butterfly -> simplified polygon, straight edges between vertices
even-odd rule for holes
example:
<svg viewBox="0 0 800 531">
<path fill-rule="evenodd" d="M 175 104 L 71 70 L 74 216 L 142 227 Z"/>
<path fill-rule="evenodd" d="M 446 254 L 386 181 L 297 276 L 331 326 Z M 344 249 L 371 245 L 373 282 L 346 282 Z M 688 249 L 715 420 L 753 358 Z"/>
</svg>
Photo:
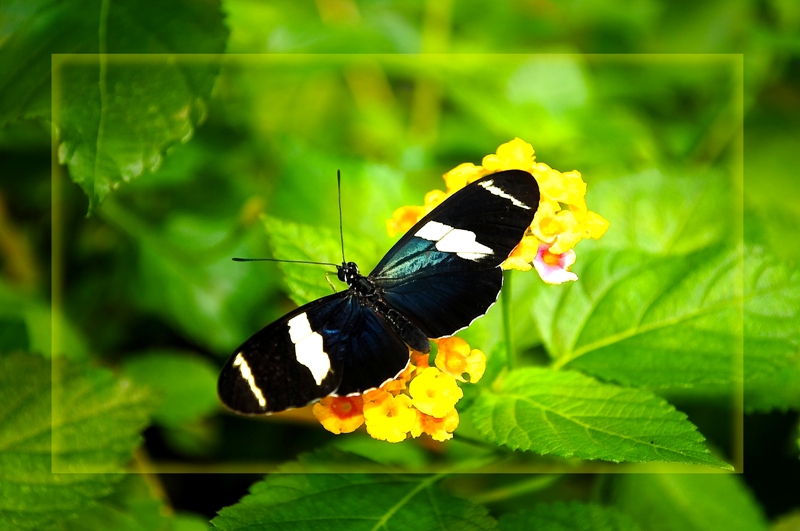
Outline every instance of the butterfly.
<svg viewBox="0 0 800 531">
<path fill-rule="evenodd" d="M 226 407 L 241 414 L 262 415 L 304 406 L 327 396 L 351 396 L 363 393 L 397 377 L 409 364 L 409 348 L 425 353 L 430 351 L 429 339 L 451 336 L 485 314 L 498 298 L 503 282 L 502 264 L 522 238 L 539 205 L 539 187 L 531 174 L 521 170 L 507 170 L 483 177 L 454 193 L 417 223 L 388 251 L 371 273 L 365 277 L 352 261 L 336 265 L 338 279 L 348 285 L 348 289 L 316 300 L 298 308 L 257 332 L 236 349 L 222 370 L 218 382 L 218 394 Z"/>
</svg>

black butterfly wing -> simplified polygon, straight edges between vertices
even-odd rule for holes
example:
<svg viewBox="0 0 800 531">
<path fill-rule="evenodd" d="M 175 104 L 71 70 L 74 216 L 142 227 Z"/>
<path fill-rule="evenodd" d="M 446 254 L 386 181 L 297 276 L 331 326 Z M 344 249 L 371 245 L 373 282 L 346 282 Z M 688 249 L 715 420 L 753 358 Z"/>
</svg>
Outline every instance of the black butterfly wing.
<svg viewBox="0 0 800 531">
<path fill-rule="evenodd" d="M 397 376 L 406 366 L 409 360 L 408 348 L 381 316 L 366 306 L 349 290 L 322 298 L 300 307 L 256 333 L 237 349 L 223 368 L 218 383 L 218 395 L 228 408 L 243 414 L 267 414 L 303 406 L 329 395 L 344 395 L 363 392 Z"/>
<path fill-rule="evenodd" d="M 468 185 L 454 194 L 411 228 L 389 251 L 368 277 L 381 291 L 385 301 L 411 320 L 429 337 L 436 338 L 451 335 L 484 314 L 497 299 L 502 283 L 502 271 L 499 267 L 519 242 L 532 221 L 539 202 L 539 189 L 533 175 L 520 170 L 509 170 L 487 176 Z"/>
</svg>

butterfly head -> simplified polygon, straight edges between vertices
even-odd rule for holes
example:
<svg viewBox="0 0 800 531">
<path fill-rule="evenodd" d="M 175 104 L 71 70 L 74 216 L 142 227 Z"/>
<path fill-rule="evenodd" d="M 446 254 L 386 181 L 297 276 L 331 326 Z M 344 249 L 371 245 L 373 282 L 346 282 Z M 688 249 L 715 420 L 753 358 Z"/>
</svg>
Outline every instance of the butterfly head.
<svg viewBox="0 0 800 531">
<path fill-rule="evenodd" d="M 359 272 L 358 266 L 353 262 L 348 262 L 341 265 L 342 266 L 337 266 L 337 272 L 339 281 L 346 282 L 349 286 L 357 279 L 361 276 Z"/>
</svg>

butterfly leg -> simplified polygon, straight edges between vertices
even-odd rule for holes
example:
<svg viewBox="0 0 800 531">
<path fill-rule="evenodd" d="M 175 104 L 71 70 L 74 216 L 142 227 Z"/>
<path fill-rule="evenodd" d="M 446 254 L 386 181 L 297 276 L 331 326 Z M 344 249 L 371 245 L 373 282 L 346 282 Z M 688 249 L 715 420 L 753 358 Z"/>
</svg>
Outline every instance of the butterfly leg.
<svg viewBox="0 0 800 531">
<path fill-rule="evenodd" d="M 326 272 L 325 275 L 326 279 L 328 283 L 332 289 L 334 293 L 337 293 L 337 291 L 335 287 L 331 281 L 329 277 L 329 275 L 332 273 Z"/>
</svg>

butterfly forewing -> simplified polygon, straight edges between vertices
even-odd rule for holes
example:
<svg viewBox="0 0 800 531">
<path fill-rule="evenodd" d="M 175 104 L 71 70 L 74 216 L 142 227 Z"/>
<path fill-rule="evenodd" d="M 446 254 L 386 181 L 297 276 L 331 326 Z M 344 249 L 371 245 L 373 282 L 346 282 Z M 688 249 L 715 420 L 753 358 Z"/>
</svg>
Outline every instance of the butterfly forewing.
<svg viewBox="0 0 800 531">
<path fill-rule="evenodd" d="M 487 176 L 458 191 L 412 227 L 389 251 L 368 278 L 381 289 L 385 301 L 410 319 L 430 337 L 441 337 L 451 335 L 485 313 L 496 300 L 502 284 L 502 271 L 498 268 L 519 242 L 532 221 L 539 202 L 539 188 L 532 175 L 520 170 L 510 170 Z"/>
</svg>

